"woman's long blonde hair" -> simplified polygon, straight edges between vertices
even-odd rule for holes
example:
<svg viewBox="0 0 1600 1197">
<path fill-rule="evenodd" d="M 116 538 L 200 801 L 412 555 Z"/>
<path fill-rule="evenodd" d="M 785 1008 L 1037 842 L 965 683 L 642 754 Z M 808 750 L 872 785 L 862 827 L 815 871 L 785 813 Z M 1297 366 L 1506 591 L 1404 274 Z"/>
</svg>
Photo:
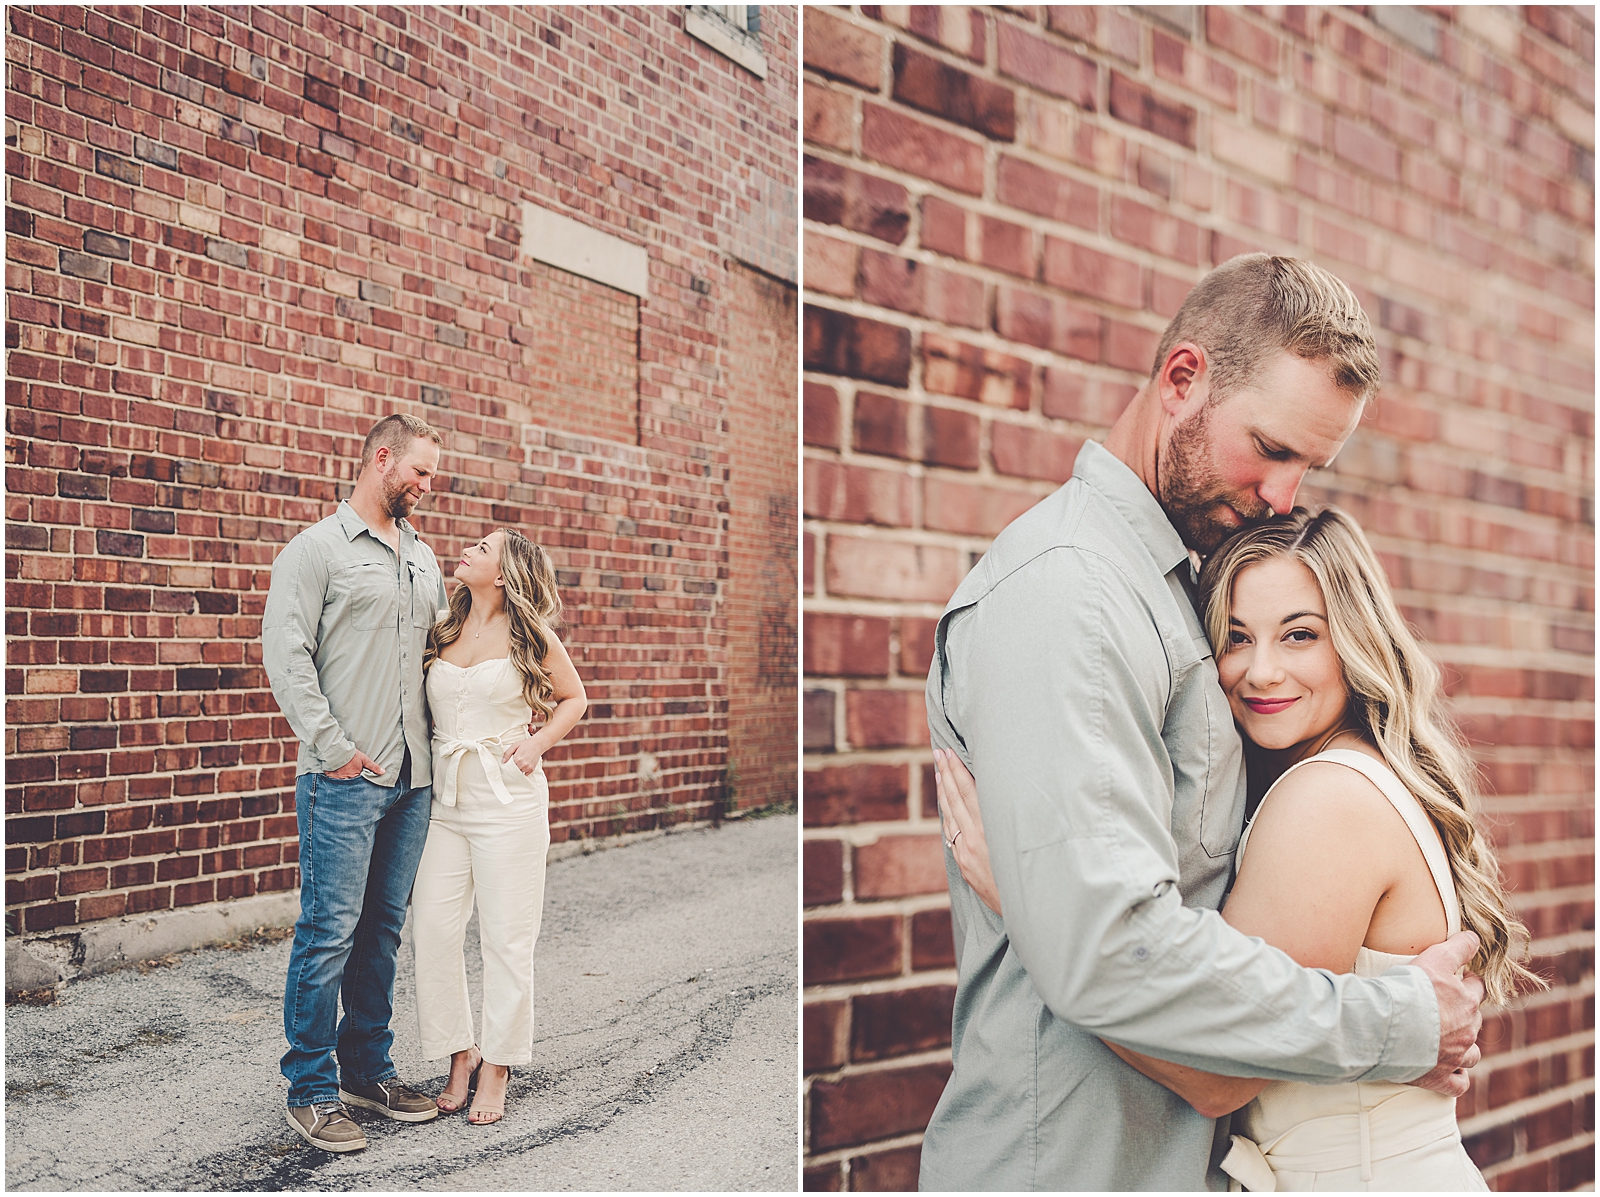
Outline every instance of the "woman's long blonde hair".
<svg viewBox="0 0 1600 1197">
<path fill-rule="evenodd" d="M 505 529 L 498 569 L 504 580 L 504 597 L 509 629 L 510 657 L 523 682 L 523 695 L 531 709 L 546 717 L 554 710 L 553 685 L 544 665 L 554 628 L 559 622 L 562 606 L 552 565 L 544 550 L 514 529 Z M 471 592 L 466 585 L 458 585 L 450 596 L 448 615 L 433 626 L 428 635 L 423 661 L 425 673 L 443 649 L 459 638 L 472 604 Z"/>
<path fill-rule="evenodd" d="M 1331 644 L 1342 665 L 1348 696 L 1348 718 L 1378 748 L 1387 764 L 1422 805 L 1439 831 L 1457 888 L 1464 928 L 1477 934 L 1482 945 L 1469 967 L 1483 977 L 1490 1000 L 1504 1005 L 1520 985 L 1542 987 L 1546 983 L 1519 962 L 1526 957 L 1528 933 L 1507 902 L 1491 846 L 1472 821 L 1477 802 L 1475 768 L 1442 706 L 1439 668 L 1423 650 L 1396 608 L 1382 567 L 1356 522 L 1333 506 L 1318 513 L 1299 508 L 1233 537 L 1206 561 L 1199 580 L 1206 629 L 1219 661 L 1229 644 L 1231 596 L 1236 579 L 1245 568 L 1271 558 L 1288 557 L 1306 566 L 1317 579 L 1326 606 Z"/>
</svg>

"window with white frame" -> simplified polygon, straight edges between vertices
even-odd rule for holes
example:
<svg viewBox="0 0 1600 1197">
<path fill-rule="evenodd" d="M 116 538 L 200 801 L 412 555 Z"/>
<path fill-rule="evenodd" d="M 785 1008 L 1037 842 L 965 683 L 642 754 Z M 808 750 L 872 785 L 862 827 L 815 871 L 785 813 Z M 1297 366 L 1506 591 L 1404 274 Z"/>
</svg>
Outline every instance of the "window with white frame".
<svg viewBox="0 0 1600 1197">
<path fill-rule="evenodd" d="M 756 5 L 720 5 L 685 5 L 685 32 L 762 78 L 766 76 L 766 62 L 760 39 L 761 7 Z"/>
<path fill-rule="evenodd" d="M 760 6 L 750 5 L 708 5 L 703 7 L 711 12 L 720 13 L 726 21 L 749 33 L 760 34 Z"/>
</svg>

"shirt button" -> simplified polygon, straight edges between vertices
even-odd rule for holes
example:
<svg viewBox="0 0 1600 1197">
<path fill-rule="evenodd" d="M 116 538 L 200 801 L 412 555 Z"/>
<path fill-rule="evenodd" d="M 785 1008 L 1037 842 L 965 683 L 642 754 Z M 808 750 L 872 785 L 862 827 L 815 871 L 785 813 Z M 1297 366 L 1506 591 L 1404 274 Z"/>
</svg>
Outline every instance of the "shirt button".
<svg viewBox="0 0 1600 1197">
<path fill-rule="evenodd" d="M 1133 955 L 1137 960 L 1142 961 L 1148 958 L 1149 952 L 1145 946 L 1141 945 L 1134 949 Z"/>
</svg>

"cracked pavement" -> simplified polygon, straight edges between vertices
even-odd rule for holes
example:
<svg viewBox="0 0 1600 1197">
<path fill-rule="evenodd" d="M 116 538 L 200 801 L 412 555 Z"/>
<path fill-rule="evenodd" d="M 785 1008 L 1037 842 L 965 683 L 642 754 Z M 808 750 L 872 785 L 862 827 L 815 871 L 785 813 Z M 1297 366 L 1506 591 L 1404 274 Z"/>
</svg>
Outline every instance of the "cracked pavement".
<svg viewBox="0 0 1600 1197">
<path fill-rule="evenodd" d="M 797 819 L 792 813 L 684 831 L 550 864 L 536 965 L 534 1063 L 514 1070 L 502 1123 L 478 1128 L 458 1114 L 411 1126 L 356 1110 L 371 1145 L 363 1152 L 332 1156 L 302 1143 L 284 1121 L 282 994 L 290 943 L 203 950 L 71 983 L 49 1007 L 7 1007 L 5 1180 L 7 1190 L 125 1190 L 790 1191 L 798 1190 L 798 983 Z M 404 1080 L 433 1095 L 443 1087 L 448 1061 L 424 1062 L 419 1054 L 409 933 L 402 948 L 395 1006 L 395 1062 Z M 466 948 L 472 992 L 482 991 L 474 918 Z"/>
</svg>

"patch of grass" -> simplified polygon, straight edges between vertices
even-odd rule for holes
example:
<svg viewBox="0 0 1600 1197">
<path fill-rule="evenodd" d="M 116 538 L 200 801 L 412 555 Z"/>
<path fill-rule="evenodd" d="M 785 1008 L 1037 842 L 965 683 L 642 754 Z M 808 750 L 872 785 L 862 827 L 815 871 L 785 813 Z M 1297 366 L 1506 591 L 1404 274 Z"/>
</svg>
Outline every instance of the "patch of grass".
<svg viewBox="0 0 1600 1197">
<path fill-rule="evenodd" d="M 7 1079 L 5 1086 L 7 1097 L 23 1097 L 36 1094 L 48 1094 L 58 1098 L 69 1096 L 69 1091 L 56 1081 L 50 1080 L 31 1082 L 15 1082 Z"/>
<path fill-rule="evenodd" d="M 250 950 L 289 939 L 294 935 L 294 926 L 262 926 L 243 933 L 236 939 L 216 946 L 227 950 L 238 951 Z"/>
<path fill-rule="evenodd" d="M 798 807 L 796 802 L 791 801 L 729 814 L 728 818 L 743 821 L 786 815 L 791 815 L 797 812 Z"/>
<path fill-rule="evenodd" d="M 78 1048 L 78 1054 L 83 1058 L 98 1062 L 103 1062 L 112 1059 L 119 1054 L 133 1049 L 164 1046 L 178 1041 L 182 1037 L 176 1032 L 148 1027 L 139 1029 L 129 1042 L 116 1044 L 97 1050 L 89 1048 Z"/>
</svg>

